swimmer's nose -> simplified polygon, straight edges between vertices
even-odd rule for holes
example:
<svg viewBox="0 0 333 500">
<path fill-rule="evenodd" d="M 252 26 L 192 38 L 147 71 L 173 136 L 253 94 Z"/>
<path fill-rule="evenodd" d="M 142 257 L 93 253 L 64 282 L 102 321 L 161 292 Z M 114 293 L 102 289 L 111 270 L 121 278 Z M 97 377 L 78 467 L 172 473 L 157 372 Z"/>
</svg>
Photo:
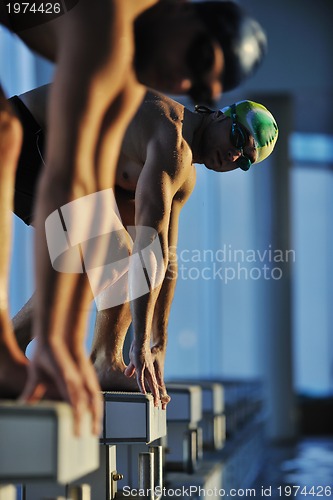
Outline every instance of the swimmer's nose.
<svg viewBox="0 0 333 500">
<path fill-rule="evenodd" d="M 213 101 L 218 101 L 221 96 L 223 90 L 222 85 L 220 81 L 216 81 L 212 83 L 211 88 L 211 93 Z"/>
<path fill-rule="evenodd" d="M 232 162 L 238 161 L 237 160 L 241 155 L 242 157 L 242 152 L 238 150 L 234 149 L 229 149 L 227 155 L 228 160 Z"/>
</svg>

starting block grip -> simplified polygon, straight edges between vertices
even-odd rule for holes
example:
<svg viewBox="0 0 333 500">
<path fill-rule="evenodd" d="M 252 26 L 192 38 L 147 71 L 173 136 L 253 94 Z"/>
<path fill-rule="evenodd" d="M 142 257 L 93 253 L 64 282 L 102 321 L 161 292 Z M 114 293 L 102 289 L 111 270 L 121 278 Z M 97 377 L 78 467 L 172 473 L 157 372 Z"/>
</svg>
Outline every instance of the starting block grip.
<svg viewBox="0 0 333 500">
<path fill-rule="evenodd" d="M 148 444 L 166 435 L 166 411 L 161 409 L 161 405 L 155 408 L 152 394 L 143 394 L 134 392 L 130 393 L 126 392 L 103 392 L 104 402 L 104 409 L 103 430 L 99 440 L 103 444 L 132 443 L 144 443 Z"/>
<path fill-rule="evenodd" d="M 96 469 L 99 462 L 99 444 L 98 437 L 92 434 L 91 414 L 87 413 L 83 416 L 80 429 L 80 436 L 75 436 L 72 409 L 67 403 L 43 401 L 33 405 L 9 401 L 0 403 L 0 483 L 27 483 L 31 481 L 54 481 L 61 484 L 69 483 Z"/>
</svg>

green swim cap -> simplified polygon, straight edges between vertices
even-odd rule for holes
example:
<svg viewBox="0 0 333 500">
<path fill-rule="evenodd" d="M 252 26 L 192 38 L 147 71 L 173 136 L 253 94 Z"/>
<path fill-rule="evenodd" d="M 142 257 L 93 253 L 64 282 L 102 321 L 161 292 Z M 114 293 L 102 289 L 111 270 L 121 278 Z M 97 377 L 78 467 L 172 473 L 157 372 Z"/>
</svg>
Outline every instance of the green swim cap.
<svg viewBox="0 0 333 500">
<path fill-rule="evenodd" d="M 247 129 L 250 134 L 254 137 L 255 144 L 257 152 L 257 159 L 254 163 L 259 163 L 269 156 L 273 150 L 278 137 L 278 127 L 273 115 L 262 105 L 248 100 L 244 100 L 235 103 L 237 121 Z M 231 106 L 228 106 L 220 110 L 226 115 L 232 117 Z"/>
</svg>

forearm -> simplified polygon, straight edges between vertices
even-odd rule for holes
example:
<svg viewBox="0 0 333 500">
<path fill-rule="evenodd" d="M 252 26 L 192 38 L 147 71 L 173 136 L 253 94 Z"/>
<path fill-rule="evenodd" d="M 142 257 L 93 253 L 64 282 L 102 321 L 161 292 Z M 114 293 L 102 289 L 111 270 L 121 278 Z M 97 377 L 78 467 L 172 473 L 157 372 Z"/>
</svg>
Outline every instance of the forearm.
<svg viewBox="0 0 333 500">
<path fill-rule="evenodd" d="M 8 271 L 10 262 L 11 250 L 12 226 L 12 213 L 14 205 L 14 191 L 16 171 L 22 140 L 22 128 L 18 118 L 16 118 L 10 105 L 5 96 L 0 85 L 0 231 L 1 235 L 0 258 L 0 309 L 7 309 L 8 305 L 8 283 L 9 275 Z"/>
<path fill-rule="evenodd" d="M 78 294 L 91 296 L 87 280 L 81 281 L 83 276 L 82 259 L 79 245 L 71 245 L 71 240 L 77 230 L 81 231 L 81 241 L 87 240 L 84 235 L 89 235 L 89 223 L 90 215 L 87 210 L 84 218 L 74 211 L 69 209 L 71 226 L 73 230 L 72 235 L 69 230 L 63 207 L 73 200 L 70 189 L 59 180 L 55 183 L 50 175 L 45 171 L 38 187 L 37 200 L 35 211 L 35 228 L 36 296 L 35 310 L 37 315 L 34 334 L 42 341 L 51 342 L 55 339 L 66 342 L 70 324 L 69 316 L 75 313 L 74 309 L 78 307 L 85 311 L 87 304 L 80 303 Z"/>
<path fill-rule="evenodd" d="M 177 281 L 177 262 L 173 262 L 169 260 L 169 261 L 165 277 L 155 306 L 153 319 L 152 332 L 152 336 L 153 344 L 162 348 L 162 349 L 166 349 L 168 337 L 168 324 Z"/>
<path fill-rule="evenodd" d="M 134 339 L 138 347 L 150 349 L 151 335 L 152 326 L 155 302 L 156 303 L 159 290 L 155 289 L 131 301 L 131 305 L 132 321 L 134 333 Z"/>
<path fill-rule="evenodd" d="M 167 246 L 163 238 L 161 238 L 161 247 L 155 245 L 155 251 L 152 249 L 153 243 L 145 241 L 145 243 L 135 243 L 129 271 L 129 285 L 131 304 L 132 318 L 134 330 L 134 336 L 139 345 L 148 347 L 150 344 L 151 333 L 155 307 L 159 296 L 166 271 L 167 251 Z M 146 250 L 143 261 L 141 250 L 149 248 L 148 253 Z M 159 239 L 155 238 L 155 243 L 159 243 Z"/>
<path fill-rule="evenodd" d="M 37 289 L 38 297 L 36 303 L 39 318 L 42 322 L 40 334 L 44 335 L 53 324 L 56 336 L 56 330 L 65 332 L 73 329 L 68 317 L 79 317 L 81 310 L 84 317 L 93 293 L 97 296 L 101 285 L 108 279 L 109 275 L 105 266 L 112 235 L 116 231 L 119 236 L 116 241 L 120 248 L 126 245 L 124 229 L 114 210 L 115 203 L 111 189 L 96 193 L 88 197 L 73 200 L 68 190 L 61 183 L 53 184 L 53 191 L 50 182 L 45 183 L 44 177 L 39 185 L 38 200 L 36 215 L 36 255 Z"/>
</svg>

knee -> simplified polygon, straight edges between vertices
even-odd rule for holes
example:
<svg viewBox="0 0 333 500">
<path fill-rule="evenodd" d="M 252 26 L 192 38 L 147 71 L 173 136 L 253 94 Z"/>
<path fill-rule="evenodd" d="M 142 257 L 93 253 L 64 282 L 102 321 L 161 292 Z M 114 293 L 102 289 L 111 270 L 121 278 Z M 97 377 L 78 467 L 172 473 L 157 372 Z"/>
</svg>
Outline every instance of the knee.
<svg viewBox="0 0 333 500">
<path fill-rule="evenodd" d="M 23 132 L 20 120 L 8 111 L 0 111 L 0 164 L 5 166 L 8 173 L 13 170 L 15 171 L 22 144 Z"/>
</svg>

